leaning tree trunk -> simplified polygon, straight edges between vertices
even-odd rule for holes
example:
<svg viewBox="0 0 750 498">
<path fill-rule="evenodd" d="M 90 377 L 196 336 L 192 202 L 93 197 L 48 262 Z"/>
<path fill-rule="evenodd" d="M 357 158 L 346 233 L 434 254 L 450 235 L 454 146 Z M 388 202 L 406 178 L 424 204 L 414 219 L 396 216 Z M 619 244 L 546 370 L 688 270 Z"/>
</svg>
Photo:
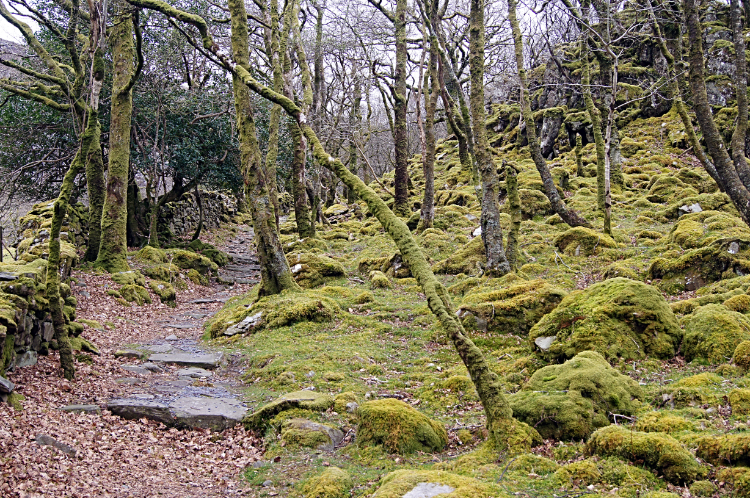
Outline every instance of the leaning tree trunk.
<svg viewBox="0 0 750 498">
<path fill-rule="evenodd" d="M 264 181 L 264 174 L 261 163 L 261 153 L 257 140 L 250 91 L 240 78 L 234 73 L 233 78 L 233 87 L 237 124 L 239 136 L 241 165 L 247 199 L 250 208 L 258 254 L 261 267 L 261 287 L 258 295 L 277 294 L 286 289 L 299 289 L 294 280 L 280 242 L 272 203 L 267 186 Z M 243 0 L 229 0 L 229 6 L 231 17 L 231 43 L 233 58 L 237 67 L 250 71 L 247 23 L 247 16 Z"/>
<path fill-rule="evenodd" d="M 590 223 L 574 211 L 568 208 L 558 193 L 549 169 L 542 155 L 531 108 L 527 77 L 524 65 L 522 36 L 516 13 L 517 0 L 508 0 L 509 9 L 508 16 L 512 28 L 517 69 L 520 81 L 521 107 L 523 118 L 526 124 L 526 132 L 532 159 L 541 177 L 545 193 L 551 204 L 552 208 L 562 219 L 566 223 L 571 226 L 581 226 L 590 227 Z"/>
<path fill-rule="evenodd" d="M 486 259 L 486 272 L 491 275 L 505 275 L 511 270 L 504 249 L 502 228 L 500 224 L 499 193 L 499 180 L 496 167 L 491 154 L 486 133 L 486 120 L 484 94 L 485 37 L 484 32 L 484 3 L 480 0 L 471 0 L 469 32 L 469 55 L 471 86 L 470 102 L 475 143 L 474 150 L 477 166 L 481 176 L 482 186 L 481 213 L 481 236 L 484 244 Z"/>
<path fill-rule="evenodd" d="M 127 257 L 127 196 L 130 150 L 130 139 L 132 108 L 132 80 L 135 75 L 133 64 L 136 56 L 133 38 L 133 21 L 131 13 L 121 17 L 111 30 L 111 41 L 113 56 L 113 88 L 111 100 L 111 111 L 109 141 L 109 162 L 106 193 L 101 222 L 101 241 L 97 262 L 98 266 L 110 272 L 129 271 Z"/>
</svg>

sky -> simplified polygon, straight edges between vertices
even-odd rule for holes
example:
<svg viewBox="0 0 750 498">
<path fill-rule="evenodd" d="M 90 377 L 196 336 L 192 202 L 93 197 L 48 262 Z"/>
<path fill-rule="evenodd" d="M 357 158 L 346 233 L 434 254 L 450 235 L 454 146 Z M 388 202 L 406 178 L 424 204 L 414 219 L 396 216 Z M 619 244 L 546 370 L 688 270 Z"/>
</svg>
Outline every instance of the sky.
<svg viewBox="0 0 750 498">
<path fill-rule="evenodd" d="M 8 40 L 13 41 L 19 43 L 23 42 L 23 38 L 18 30 L 1 17 L 0 18 L 0 39 Z M 38 27 L 39 26 L 28 18 L 22 18 L 23 21 L 31 26 L 35 32 Z"/>
</svg>

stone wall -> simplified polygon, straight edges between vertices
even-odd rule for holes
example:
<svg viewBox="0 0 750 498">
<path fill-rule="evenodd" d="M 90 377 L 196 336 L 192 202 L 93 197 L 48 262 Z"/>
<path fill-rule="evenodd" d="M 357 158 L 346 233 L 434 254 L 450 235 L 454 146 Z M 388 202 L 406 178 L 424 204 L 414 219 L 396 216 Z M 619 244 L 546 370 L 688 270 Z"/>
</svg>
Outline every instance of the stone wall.
<svg viewBox="0 0 750 498">
<path fill-rule="evenodd" d="M 183 195 L 179 201 L 165 204 L 159 211 L 159 233 L 169 233 L 173 236 L 180 237 L 191 236 L 197 228 L 199 221 L 199 210 L 194 191 Z M 210 229 L 218 228 L 220 224 L 229 222 L 233 216 L 237 214 L 237 200 L 234 195 L 213 191 L 201 191 L 200 194 L 204 212 L 203 229 Z"/>
</svg>

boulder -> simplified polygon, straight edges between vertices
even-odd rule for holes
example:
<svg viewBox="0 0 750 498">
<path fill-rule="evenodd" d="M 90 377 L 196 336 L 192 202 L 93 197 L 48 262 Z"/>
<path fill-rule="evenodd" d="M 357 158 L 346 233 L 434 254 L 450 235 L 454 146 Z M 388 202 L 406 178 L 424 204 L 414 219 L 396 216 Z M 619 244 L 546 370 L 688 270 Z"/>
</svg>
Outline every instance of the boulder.
<svg viewBox="0 0 750 498">
<path fill-rule="evenodd" d="M 559 249 L 569 255 L 578 256 L 588 256 L 598 254 L 602 249 L 609 248 L 617 248 L 617 243 L 609 236 L 585 227 L 574 227 L 558 235 L 554 240 L 554 245 Z"/>
<path fill-rule="evenodd" d="M 286 420 L 282 423 L 281 438 L 287 445 L 307 447 L 331 452 L 340 444 L 344 436 L 343 432 L 331 426 L 299 418 L 293 418 Z"/>
<path fill-rule="evenodd" d="M 297 391 L 283 395 L 274 401 L 263 406 L 251 414 L 246 415 L 242 422 L 250 429 L 257 429 L 262 427 L 270 419 L 280 412 L 296 408 L 322 412 L 332 407 L 334 402 L 333 397 L 327 394 L 310 391 Z"/>
<path fill-rule="evenodd" d="M 733 311 L 722 305 L 716 304 L 710 304 L 700 307 L 691 314 L 686 316 L 682 321 L 685 329 L 685 334 L 682 348 L 687 362 L 697 359 L 707 361 L 714 364 L 724 363 L 731 359 L 736 349 L 743 341 L 750 340 L 750 318 L 740 313 Z"/>
<path fill-rule="evenodd" d="M 305 498 L 347 498 L 352 495 L 350 492 L 354 485 L 351 476 L 345 471 L 337 467 L 333 466 L 323 471 L 320 475 L 314 477 L 305 483 L 302 491 Z"/>
<path fill-rule="evenodd" d="M 357 433 L 357 440 L 360 445 L 382 445 L 388 452 L 406 454 L 417 451 L 432 452 L 442 450 L 447 443 L 447 433 L 442 424 L 432 420 L 409 405 L 399 400 L 388 398 L 364 403 L 358 408 L 359 422 Z"/>
<path fill-rule="evenodd" d="M 582 351 L 591 350 L 599 352 L 607 358 L 639 359 L 649 355 L 659 358 L 670 358 L 674 356 L 682 337 L 682 331 L 669 305 L 657 289 L 644 283 L 623 278 L 613 278 L 593 285 L 582 291 L 575 291 L 566 296 L 554 310 L 542 318 L 530 331 L 528 338 L 539 354 L 559 361 L 571 358 Z"/>
<path fill-rule="evenodd" d="M 496 485 L 480 481 L 473 478 L 437 470 L 414 470 L 408 469 L 394 471 L 383 478 L 380 486 L 371 498 L 427 498 L 448 496 L 482 498 L 487 498 L 503 496 L 500 488 Z"/>
</svg>

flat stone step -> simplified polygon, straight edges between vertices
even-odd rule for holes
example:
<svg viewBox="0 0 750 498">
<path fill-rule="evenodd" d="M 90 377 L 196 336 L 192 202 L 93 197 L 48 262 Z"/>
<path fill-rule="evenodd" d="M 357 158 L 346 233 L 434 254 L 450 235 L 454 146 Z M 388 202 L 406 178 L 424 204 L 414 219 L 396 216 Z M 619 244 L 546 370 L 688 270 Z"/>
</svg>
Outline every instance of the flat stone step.
<svg viewBox="0 0 750 498">
<path fill-rule="evenodd" d="M 232 427 L 241 422 L 248 409 L 239 401 L 233 398 L 217 398 L 197 396 L 180 397 L 171 401 L 164 400 L 145 395 L 143 396 L 111 400 L 107 405 L 107 409 L 116 415 L 129 420 L 145 418 L 163 423 L 168 426 L 184 428 L 199 428 L 220 431 Z"/>
<path fill-rule="evenodd" d="M 195 354 L 185 353 L 165 353 L 163 354 L 155 354 L 150 356 L 149 361 L 157 363 L 165 363 L 174 364 L 182 366 L 210 369 L 216 369 L 219 365 L 223 357 L 222 353 Z"/>
<path fill-rule="evenodd" d="M 162 325 L 162 328 L 187 329 L 200 327 L 199 326 L 199 325 L 193 323 L 185 322 L 175 322 L 173 323 L 167 323 Z"/>
</svg>

